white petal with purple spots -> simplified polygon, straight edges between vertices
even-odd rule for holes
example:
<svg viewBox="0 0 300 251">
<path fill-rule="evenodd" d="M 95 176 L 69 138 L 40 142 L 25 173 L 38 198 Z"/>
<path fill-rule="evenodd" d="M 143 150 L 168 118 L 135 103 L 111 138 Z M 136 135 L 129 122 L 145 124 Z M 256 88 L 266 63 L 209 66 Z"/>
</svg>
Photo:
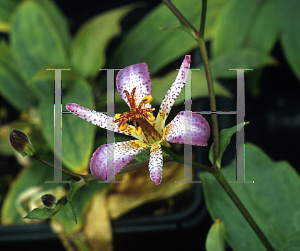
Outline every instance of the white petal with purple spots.
<svg viewBox="0 0 300 251">
<path fill-rule="evenodd" d="M 120 130 L 114 122 L 114 118 L 107 116 L 105 113 L 92 110 L 86 108 L 74 103 L 72 103 L 66 105 L 67 110 L 68 110 L 79 117 L 93 124 L 105 129 L 110 130 L 113 128 L 114 132 L 115 132 L 135 137 L 136 138 L 141 140 L 145 139 L 144 135 L 136 135 L 135 131 L 135 127 L 131 125 L 128 125 L 127 129 L 123 131 Z"/>
<path fill-rule="evenodd" d="M 165 124 L 165 121 L 168 116 L 171 109 L 176 99 L 180 93 L 185 83 L 188 73 L 190 65 L 191 57 L 190 55 L 186 55 L 184 60 L 181 65 L 179 72 L 174 82 L 166 94 L 163 100 L 159 109 L 156 121 L 156 128 L 159 132 L 160 131 L 164 128 Z"/>
<path fill-rule="evenodd" d="M 156 185 L 160 184 L 162 179 L 163 162 L 163 158 L 161 146 L 159 144 L 158 146 L 154 148 L 152 146 L 150 153 L 150 157 L 149 166 L 150 176 L 151 180 L 155 182 Z"/>
<path fill-rule="evenodd" d="M 150 76 L 147 64 L 145 63 L 139 63 L 141 64 L 137 64 L 129 66 L 121 70 L 120 71 L 117 76 L 116 80 L 117 84 L 117 89 L 122 99 L 129 105 L 126 94 L 125 95 L 124 90 L 127 90 L 130 95 L 134 87 L 136 87 L 135 98 L 136 96 L 136 105 L 137 105 L 141 102 L 143 98 L 149 95 L 151 95 L 151 83 Z M 148 104 L 144 104 L 143 108 L 151 108 L 151 103 L 146 103 Z"/>
<path fill-rule="evenodd" d="M 99 147 L 94 153 L 91 159 L 90 164 L 90 168 L 91 172 L 95 177 L 100 178 L 105 181 L 109 181 L 118 173 L 123 169 L 125 165 L 135 158 L 140 152 L 149 147 L 150 146 L 138 140 L 131 140 L 133 141 L 120 142 L 109 144 L 105 144 Z"/>
<path fill-rule="evenodd" d="M 186 144 L 185 143 L 185 112 L 183 111 L 179 113 L 178 113 L 176 117 L 165 127 L 164 132 L 164 137 L 163 141 L 168 141 L 174 143 Z M 192 145 L 202 146 L 206 146 L 208 140 L 210 136 L 210 128 L 208 123 L 200 114 L 192 113 L 191 133 L 192 137 Z"/>
</svg>

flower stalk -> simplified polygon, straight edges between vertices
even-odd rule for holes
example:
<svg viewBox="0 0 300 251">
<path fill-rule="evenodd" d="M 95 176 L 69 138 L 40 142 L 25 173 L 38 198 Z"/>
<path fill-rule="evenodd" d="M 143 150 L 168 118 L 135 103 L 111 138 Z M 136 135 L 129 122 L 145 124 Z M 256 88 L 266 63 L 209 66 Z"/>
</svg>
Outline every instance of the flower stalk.
<svg viewBox="0 0 300 251">
<path fill-rule="evenodd" d="M 197 163 L 192 163 L 193 166 L 212 173 L 222 187 L 237 207 L 249 224 L 268 251 L 272 251 L 275 250 L 269 241 L 266 237 L 250 214 L 226 180 L 221 170 L 217 168 L 216 162 L 218 158 L 219 152 L 219 138 L 218 129 L 217 114 L 211 114 L 212 126 L 212 130 L 214 146 L 214 162 L 211 168 L 205 166 Z M 184 25 L 189 28 L 193 30 L 195 38 L 198 44 L 202 58 L 203 63 L 205 70 L 208 88 L 209 95 L 210 107 L 211 111 L 217 111 L 214 91 L 211 71 L 204 38 L 205 23 L 206 17 L 207 4 L 207 0 L 202 0 L 202 11 L 201 15 L 200 28 L 199 33 L 192 25 L 180 12 L 169 0 L 162 0 L 180 21 Z M 165 148 L 162 149 L 173 157 L 175 161 L 179 161 L 180 163 L 184 163 L 184 160 L 174 154 L 170 154 L 170 150 Z"/>
<path fill-rule="evenodd" d="M 169 0 L 162 0 L 173 13 L 179 20 L 182 24 L 189 28 L 193 30 L 194 34 L 194 38 L 195 38 L 198 44 L 200 51 L 206 75 L 208 89 L 210 106 L 211 111 L 217 111 L 214 91 L 211 71 L 205 43 L 204 38 L 205 21 L 206 17 L 207 2 L 206 0 L 202 0 L 202 9 L 200 27 L 199 33 L 194 27 L 182 14 Z M 211 114 L 212 127 L 212 131 L 214 146 L 214 162 L 212 168 L 217 171 L 218 169 L 216 162 L 218 158 L 219 154 L 219 142 L 218 127 L 217 114 Z"/>
<path fill-rule="evenodd" d="M 219 183 L 231 199 L 244 217 L 258 237 L 262 243 L 266 248 L 269 251 L 275 251 L 271 244 L 262 231 L 243 204 L 231 187 L 226 179 L 223 174 L 221 170 L 219 171 L 215 171 L 211 173 L 215 176 L 215 177 Z"/>
</svg>

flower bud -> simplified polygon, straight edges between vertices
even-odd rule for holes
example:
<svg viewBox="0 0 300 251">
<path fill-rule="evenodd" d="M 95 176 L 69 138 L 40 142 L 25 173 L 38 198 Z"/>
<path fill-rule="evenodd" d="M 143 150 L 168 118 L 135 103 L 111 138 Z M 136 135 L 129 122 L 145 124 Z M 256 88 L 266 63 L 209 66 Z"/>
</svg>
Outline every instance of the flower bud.
<svg viewBox="0 0 300 251">
<path fill-rule="evenodd" d="M 29 137 L 25 133 L 15 129 L 13 129 L 10 133 L 10 143 L 13 149 L 20 153 L 24 156 L 29 155 L 29 156 L 33 156 L 35 152 L 35 151 L 30 141 Z"/>
<path fill-rule="evenodd" d="M 57 200 L 56 196 L 55 196 L 51 194 L 44 194 L 41 198 L 42 201 L 44 205 L 47 209 L 53 209 L 56 205 L 58 200 Z"/>
</svg>

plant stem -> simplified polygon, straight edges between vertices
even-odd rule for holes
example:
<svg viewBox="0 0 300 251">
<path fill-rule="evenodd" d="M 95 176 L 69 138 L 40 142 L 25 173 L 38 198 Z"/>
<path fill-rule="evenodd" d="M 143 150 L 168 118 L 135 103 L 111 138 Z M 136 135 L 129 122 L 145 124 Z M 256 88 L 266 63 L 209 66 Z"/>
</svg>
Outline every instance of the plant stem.
<svg viewBox="0 0 300 251">
<path fill-rule="evenodd" d="M 193 26 L 181 13 L 169 0 L 162 0 L 166 5 L 180 21 L 182 24 L 191 29 L 194 31 L 195 35 L 199 33 L 197 31 Z"/>
<path fill-rule="evenodd" d="M 197 42 L 198 42 L 199 47 L 202 58 L 203 63 L 205 70 L 207 82 L 209 96 L 210 108 L 212 112 L 217 110 L 216 106 L 214 90 L 213 85 L 212 76 L 209 63 L 206 46 L 205 43 L 204 38 L 198 38 Z M 219 138 L 218 127 L 217 114 L 211 114 L 212 129 L 212 133 L 214 146 L 214 161 L 213 166 L 214 170 L 218 170 L 218 168 L 216 164 L 219 154 Z"/>
<path fill-rule="evenodd" d="M 207 82 L 209 96 L 210 108 L 212 112 L 217 111 L 214 91 L 211 70 L 210 66 L 206 47 L 204 37 L 205 24 L 207 7 L 207 0 L 202 0 L 202 8 L 200 26 L 199 35 L 197 39 L 198 44 L 202 58 L 203 63 L 205 70 Z M 218 168 L 216 162 L 218 158 L 219 154 L 219 138 L 218 127 L 217 114 L 211 114 L 212 127 L 212 131 L 214 146 L 214 159 L 213 168 L 214 170 L 218 170 Z"/>
<path fill-rule="evenodd" d="M 244 217 L 258 237 L 261 241 L 268 251 L 275 251 L 271 244 L 266 237 L 260 228 L 250 214 L 233 190 L 224 176 L 221 170 L 217 171 L 215 171 L 212 173 L 215 177 L 219 183 L 231 199 Z"/>
<path fill-rule="evenodd" d="M 206 19 L 207 4 L 207 0 L 202 0 L 202 9 L 200 23 L 199 36 L 200 38 L 204 38 L 205 23 Z"/>
<path fill-rule="evenodd" d="M 218 169 L 216 163 L 219 153 L 219 140 L 218 129 L 217 114 L 211 114 L 212 125 L 212 129 L 214 148 L 214 162 L 211 168 L 204 165 L 198 163 L 192 162 L 192 166 L 205 170 L 213 174 L 223 188 L 245 218 L 249 224 L 263 244 L 269 251 L 273 251 L 274 249 L 268 240 L 254 220 L 237 196 L 236 194 L 228 183 L 220 169 Z M 214 91 L 211 71 L 204 38 L 204 33 L 206 16 L 207 4 L 207 0 L 202 0 L 202 11 L 201 16 L 200 29 L 198 33 L 195 29 L 177 9 L 169 0 L 162 0 L 182 23 L 193 30 L 199 47 L 203 62 L 205 70 L 208 88 L 209 95 L 210 107 L 211 111 L 217 111 Z M 174 160 L 184 164 L 184 159 L 183 159 L 176 155 L 169 149 L 163 146 L 162 145 L 163 150 L 171 156 Z"/>
<path fill-rule="evenodd" d="M 83 177 L 83 175 L 77 174 L 70 171 L 66 169 L 62 168 L 62 169 L 56 166 L 52 163 L 49 162 L 45 160 L 39 156 L 38 157 L 35 153 L 32 157 L 41 162 L 57 170 L 61 171 L 66 174 L 77 179 L 82 179 Z"/>
<path fill-rule="evenodd" d="M 179 20 L 183 24 L 187 27 L 193 30 L 195 38 L 198 44 L 200 51 L 206 75 L 208 89 L 210 106 L 211 111 L 217 111 L 214 91 L 211 71 L 208 58 L 207 51 L 204 39 L 204 34 L 206 15 L 207 4 L 207 0 L 202 0 L 202 9 L 200 27 L 199 33 L 192 25 L 181 13 L 169 0 L 162 0 L 173 13 Z M 212 127 L 212 131 L 214 146 L 214 162 L 212 168 L 217 171 L 218 169 L 216 162 L 218 158 L 219 154 L 219 140 L 218 127 L 217 114 L 211 114 Z"/>
<path fill-rule="evenodd" d="M 209 172 L 213 174 L 219 183 L 225 191 L 241 213 L 247 221 L 253 230 L 261 241 L 268 251 L 274 251 L 274 249 L 264 234 L 254 220 L 250 214 L 231 187 L 220 169 L 216 171 L 217 170 L 214 170 L 210 167 L 200 164 L 196 162 L 192 162 L 191 164 L 192 166 Z M 180 163 L 184 163 L 184 158 L 182 158 L 177 155 L 170 149 L 164 146 L 161 146 L 164 152 L 165 152 L 170 155 L 173 159 L 175 161 Z"/>
</svg>

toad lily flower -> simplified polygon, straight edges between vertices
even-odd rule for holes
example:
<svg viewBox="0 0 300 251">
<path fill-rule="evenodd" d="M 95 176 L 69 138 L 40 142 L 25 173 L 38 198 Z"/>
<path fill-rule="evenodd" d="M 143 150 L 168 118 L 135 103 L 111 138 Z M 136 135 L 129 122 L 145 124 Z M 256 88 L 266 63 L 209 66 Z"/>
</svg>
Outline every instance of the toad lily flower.
<svg viewBox="0 0 300 251">
<path fill-rule="evenodd" d="M 190 56 L 186 56 L 181 66 L 176 79 L 166 94 L 159 109 L 156 119 L 152 113 L 154 109 L 150 104 L 153 99 L 151 95 L 151 85 L 149 71 L 147 65 L 144 63 L 128 66 L 120 71 L 117 76 L 117 89 L 122 99 L 128 104 L 130 111 L 120 114 L 116 114 L 114 118 L 108 116 L 104 113 L 93 111 L 75 104 L 67 104 L 66 108 L 71 112 L 91 123 L 106 129 L 112 129 L 116 132 L 135 137 L 137 139 L 129 141 L 113 143 L 113 147 L 109 147 L 105 144 L 99 147 L 94 153 L 91 159 L 90 164 L 91 173 L 96 177 L 105 180 L 110 180 L 127 164 L 145 149 L 150 148 L 150 157 L 149 166 L 150 176 L 156 185 L 161 184 L 162 175 L 163 161 L 161 144 L 165 141 L 184 144 L 185 142 L 185 111 L 180 112 L 166 127 L 165 122 L 174 103 L 185 83 L 188 74 L 190 63 Z M 201 146 L 206 146 L 210 133 L 210 129 L 206 120 L 200 114 L 192 114 L 191 129 L 192 141 L 192 145 Z M 115 173 L 111 175 L 107 170 L 113 170 L 115 167 Z M 114 152 L 110 155 L 107 154 L 107 149 Z M 133 121 L 133 125 L 129 125 L 127 121 Z M 108 160 L 108 156 L 114 156 Z"/>
</svg>

